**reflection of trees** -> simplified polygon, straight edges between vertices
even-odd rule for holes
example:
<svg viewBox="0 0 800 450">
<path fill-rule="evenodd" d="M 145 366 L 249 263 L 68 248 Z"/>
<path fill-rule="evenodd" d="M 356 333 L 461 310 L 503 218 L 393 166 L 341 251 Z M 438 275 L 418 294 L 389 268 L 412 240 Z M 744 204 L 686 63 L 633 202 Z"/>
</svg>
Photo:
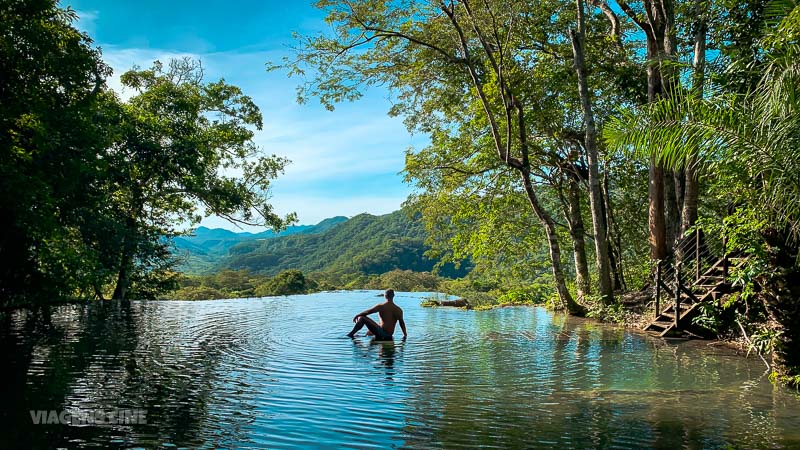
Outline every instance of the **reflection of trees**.
<svg viewBox="0 0 800 450">
<path fill-rule="evenodd" d="M 4 354 L 12 356 L 4 371 L 14 374 L 4 384 L 9 392 L 25 393 L 3 403 L 11 424 L 4 422 L 10 433 L 3 436 L 13 442 L 28 442 L 35 447 L 47 447 L 77 439 L 91 440 L 97 434 L 102 435 L 111 431 L 110 428 L 72 427 L 58 425 L 34 426 L 28 410 L 74 410 L 77 405 L 82 409 L 111 409 L 105 402 L 120 382 L 120 369 L 115 361 L 120 354 L 131 352 L 137 346 L 129 306 L 116 303 L 98 302 L 78 305 L 55 307 L 52 314 L 47 306 L 30 311 L 20 310 L 10 313 L 17 319 L 3 324 L 3 347 L 10 347 Z M 125 406 L 112 405 L 114 409 Z"/>
<path fill-rule="evenodd" d="M 780 419 L 782 407 L 774 408 L 770 403 L 776 396 L 765 382 L 741 382 L 759 377 L 757 364 L 738 358 L 722 360 L 716 355 L 707 355 L 708 349 L 653 344 L 653 340 L 619 329 L 574 319 L 556 320 L 542 310 L 514 309 L 475 314 L 473 323 L 465 323 L 447 347 L 434 348 L 418 370 L 418 384 L 410 391 L 414 408 L 409 415 L 404 437 L 407 447 L 500 445 L 513 448 L 550 447 L 588 448 L 607 447 L 722 447 L 732 444 L 754 447 L 785 445 L 777 436 L 791 432 L 790 423 L 797 427 L 797 417 Z M 797 403 L 787 407 L 797 411 Z"/>
<path fill-rule="evenodd" d="M 221 399 L 215 396 L 221 383 L 219 369 L 223 354 L 212 342 L 211 348 L 202 348 L 201 342 L 192 342 L 179 320 L 168 320 L 158 303 L 95 302 L 87 304 L 56 308 L 51 319 L 41 311 L 17 312 L 3 316 L 1 345 L 7 360 L 4 369 L 4 386 L 9 393 L 3 406 L 4 431 L 0 444 L 25 442 L 34 447 L 66 446 L 77 439 L 107 445 L 110 439 L 126 438 L 125 447 L 134 444 L 151 446 L 169 442 L 192 446 L 208 445 L 209 433 L 207 425 L 211 411 L 219 412 Z M 147 425 L 128 425 L 71 427 L 58 425 L 34 426 L 28 410 L 65 410 L 75 413 L 97 410 L 106 411 L 136 408 L 147 410 Z M 242 440 L 241 426 L 233 425 L 222 431 L 212 445 L 221 445 Z M 224 343 L 233 342 L 233 332 L 225 327 L 213 329 L 214 340 Z M 248 422 L 247 405 L 235 403 L 240 422 Z M 235 382 L 236 374 L 227 374 L 226 382 Z"/>
</svg>

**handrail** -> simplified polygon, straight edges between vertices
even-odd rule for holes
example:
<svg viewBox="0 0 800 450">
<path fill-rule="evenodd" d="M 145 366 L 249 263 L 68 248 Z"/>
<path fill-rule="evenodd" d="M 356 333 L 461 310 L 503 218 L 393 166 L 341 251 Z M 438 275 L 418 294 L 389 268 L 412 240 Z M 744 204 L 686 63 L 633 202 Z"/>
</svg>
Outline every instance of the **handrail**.
<svg viewBox="0 0 800 450">
<path fill-rule="evenodd" d="M 683 237 L 675 242 L 673 255 L 667 259 L 657 261 L 654 276 L 655 280 L 655 318 L 659 317 L 661 313 L 661 298 L 662 292 L 666 292 L 675 299 L 675 325 L 677 329 L 680 315 L 682 299 L 681 292 L 686 294 L 685 298 L 697 301 L 697 297 L 692 293 L 692 288 L 696 286 L 721 263 L 723 272 L 721 281 L 724 282 L 728 276 L 729 261 L 726 247 L 728 242 L 723 236 L 721 256 L 716 255 L 698 227 L 694 233 Z M 708 275 L 707 279 L 718 279 L 717 276 Z M 684 282 L 687 278 L 693 281 L 688 283 Z"/>
</svg>

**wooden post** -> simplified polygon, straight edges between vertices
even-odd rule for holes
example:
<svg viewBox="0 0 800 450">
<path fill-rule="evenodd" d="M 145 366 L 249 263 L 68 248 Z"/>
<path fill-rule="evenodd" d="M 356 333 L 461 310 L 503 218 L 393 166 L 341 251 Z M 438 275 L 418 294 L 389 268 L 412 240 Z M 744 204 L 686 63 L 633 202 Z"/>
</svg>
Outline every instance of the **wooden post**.
<svg viewBox="0 0 800 450">
<path fill-rule="evenodd" d="M 655 296 L 655 318 L 657 319 L 660 315 L 660 297 L 661 293 L 662 273 L 662 261 L 658 259 L 656 269 Z"/>
<path fill-rule="evenodd" d="M 695 254 L 696 259 L 695 264 L 696 262 L 696 276 L 695 281 L 699 281 L 701 274 L 700 249 L 700 230 L 698 227 L 696 230 L 695 242 L 696 248 L 696 256 Z"/>
<path fill-rule="evenodd" d="M 679 328 L 680 307 L 681 291 L 681 278 L 680 274 L 681 268 L 681 261 L 676 262 L 675 275 L 675 290 L 674 295 L 675 297 L 674 326 L 677 331 Z"/>
</svg>

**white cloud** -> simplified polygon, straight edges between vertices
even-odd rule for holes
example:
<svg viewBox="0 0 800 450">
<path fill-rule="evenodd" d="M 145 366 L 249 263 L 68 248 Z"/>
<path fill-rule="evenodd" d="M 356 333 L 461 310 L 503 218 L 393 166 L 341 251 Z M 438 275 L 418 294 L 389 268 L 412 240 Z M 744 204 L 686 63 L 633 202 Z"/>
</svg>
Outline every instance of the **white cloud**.
<svg viewBox="0 0 800 450">
<path fill-rule="evenodd" d="M 96 33 L 96 27 L 97 21 L 99 17 L 99 11 L 95 10 L 74 10 L 78 17 L 78 20 L 74 22 L 74 26 L 80 30 L 86 33 L 90 36 L 94 36 Z"/>
</svg>

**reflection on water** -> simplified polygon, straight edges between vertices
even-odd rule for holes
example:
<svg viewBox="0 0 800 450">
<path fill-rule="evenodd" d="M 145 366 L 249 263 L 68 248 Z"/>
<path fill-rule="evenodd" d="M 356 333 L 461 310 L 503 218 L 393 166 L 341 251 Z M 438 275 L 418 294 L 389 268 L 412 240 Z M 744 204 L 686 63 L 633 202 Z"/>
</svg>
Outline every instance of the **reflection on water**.
<svg viewBox="0 0 800 450">
<path fill-rule="evenodd" d="M 419 294 L 400 294 L 396 301 L 404 308 L 410 339 L 376 343 L 367 337 L 347 338 L 353 314 L 377 302 L 375 292 L 357 291 L 280 298 L 192 302 L 160 302 L 104 303 L 0 314 L 0 349 L 5 360 L 2 372 L 4 400 L 0 405 L 0 447 L 154 447 L 168 445 L 192 447 L 266 446 L 272 448 L 331 446 L 428 448 L 432 447 L 725 448 L 800 447 L 800 400 L 792 392 L 769 385 L 759 361 L 744 359 L 705 342 L 668 343 L 615 328 L 551 314 L 540 308 L 507 308 L 483 312 L 419 308 Z M 147 424 L 104 426 L 33 425 L 29 410 L 86 411 L 144 408 Z"/>
</svg>

